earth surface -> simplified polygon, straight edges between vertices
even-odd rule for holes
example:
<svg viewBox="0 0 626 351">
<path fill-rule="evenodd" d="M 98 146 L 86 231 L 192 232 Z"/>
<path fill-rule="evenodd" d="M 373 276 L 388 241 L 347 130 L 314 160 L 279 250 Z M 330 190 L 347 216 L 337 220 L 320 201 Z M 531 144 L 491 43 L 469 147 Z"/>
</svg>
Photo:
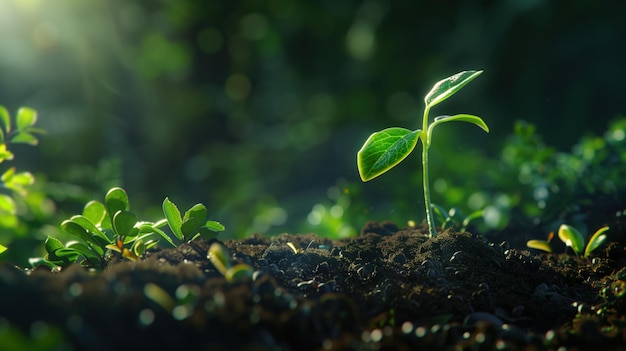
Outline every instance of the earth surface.
<svg viewBox="0 0 626 351">
<path fill-rule="evenodd" d="M 256 235 L 246 239 L 225 241 L 233 263 L 245 263 L 254 270 L 251 275 L 227 281 L 206 256 L 212 241 L 199 241 L 173 248 L 150 251 L 140 261 L 113 259 L 103 271 L 94 271 L 75 265 L 54 273 L 43 267 L 27 271 L 5 262 L 0 268 L 0 341 L 1 350 L 358 350 L 522 350 L 595 350 L 626 349 L 626 252 L 623 245 L 616 242 L 605 244 L 586 259 L 570 253 L 550 254 L 509 247 L 507 242 L 493 243 L 478 235 L 447 230 L 430 239 L 425 226 L 398 228 L 395 224 L 368 222 L 357 237 L 334 241 L 311 234 L 284 234 L 272 237 Z"/>
</svg>

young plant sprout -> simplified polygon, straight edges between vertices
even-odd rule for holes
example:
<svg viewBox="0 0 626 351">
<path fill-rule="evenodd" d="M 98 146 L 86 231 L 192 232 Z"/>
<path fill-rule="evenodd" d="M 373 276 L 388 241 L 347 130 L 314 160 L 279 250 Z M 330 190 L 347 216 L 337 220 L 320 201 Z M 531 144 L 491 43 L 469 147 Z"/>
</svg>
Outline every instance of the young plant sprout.
<svg viewBox="0 0 626 351">
<path fill-rule="evenodd" d="M 473 115 L 465 114 L 459 114 L 451 116 L 440 116 L 435 118 L 433 123 L 429 125 L 429 113 L 431 108 L 450 97 L 482 73 L 482 71 L 463 71 L 436 83 L 431 90 L 425 97 L 425 107 L 422 124 L 422 129 L 413 130 L 397 127 L 388 128 L 371 134 L 357 155 L 357 165 L 362 182 L 368 181 L 384 173 L 398 164 L 410 154 L 420 139 L 422 143 L 423 185 L 427 221 L 431 238 L 437 235 L 433 218 L 430 195 L 428 161 L 428 151 L 432 141 L 432 133 L 435 127 L 445 122 L 458 121 L 472 123 L 489 133 L 489 128 L 481 118 Z"/>
<path fill-rule="evenodd" d="M 605 226 L 597 230 L 590 238 L 588 243 L 584 248 L 584 254 L 583 251 L 584 239 L 581 233 L 575 228 L 567 224 L 563 224 L 559 227 L 558 234 L 559 239 L 566 244 L 566 246 L 571 247 L 575 254 L 579 255 L 583 252 L 583 257 L 588 257 L 592 251 L 598 248 L 607 238 L 605 232 L 609 230 L 609 226 Z M 527 247 L 542 250 L 548 252 L 552 252 L 552 249 L 550 245 L 550 241 L 553 237 L 555 233 L 551 232 L 547 240 L 529 240 L 527 243 Z"/>
</svg>

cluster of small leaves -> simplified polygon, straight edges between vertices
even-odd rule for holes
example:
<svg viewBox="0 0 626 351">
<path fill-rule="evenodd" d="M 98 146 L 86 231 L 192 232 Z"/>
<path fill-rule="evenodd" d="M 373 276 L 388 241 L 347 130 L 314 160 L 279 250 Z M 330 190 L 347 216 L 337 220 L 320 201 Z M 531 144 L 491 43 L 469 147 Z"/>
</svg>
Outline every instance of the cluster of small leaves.
<svg viewBox="0 0 626 351">
<path fill-rule="evenodd" d="M 14 159 L 14 154 L 9 149 L 9 144 L 24 143 L 22 144 L 37 145 L 38 143 L 37 134 L 42 134 L 44 131 L 33 126 L 37 123 L 37 114 L 34 109 L 23 107 L 18 110 L 15 120 L 15 129 L 13 126 L 10 114 L 5 107 L 0 105 L 0 163 Z M 10 167 L 1 174 L 0 179 L 0 227 L 15 227 L 17 224 L 17 210 L 16 197 L 25 197 L 28 193 L 27 188 L 34 183 L 34 176 L 29 172 L 17 172 L 15 167 Z"/>
<path fill-rule="evenodd" d="M 483 210 L 479 210 L 475 211 L 468 215 L 463 214 L 457 207 L 453 207 L 448 210 L 441 206 L 436 204 L 432 204 L 433 210 L 438 220 L 441 225 L 441 229 L 444 230 L 448 228 L 454 228 L 464 233 L 468 228 L 471 222 L 483 216 Z"/>
<path fill-rule="evenodd" d="M 586 246 L 584 244 L 584 236 L 574 227 L 563 223 L 559 228 L 558 233 L 559 238 L 567 247 L 571 247 L 576 255 L 583 253 L 583 257 L 588 257 L 591 253 L 593 251 L 599 247 L 606 241 L 607 237 L 606 233 L 609 229 L 608 225 L 597 230 L 590 238 Z M 548 252 L 553 252 L 550 243 L 554 235 L 552 231 L 546 240 L 538 240 L 534 239 L 527 242 L 527 247 L 542 250 Z"/>
<path fill-rule="evenodd" d="M 144 254 L 146 250 L 158 244 L 159 240 L 163 239 L 172 246 L 199 238 L 208 238 L 215 237 L 217 232 L 225 228 L 216 221 L 206 221 L 207 210 L 203 204 L 194 205 L 182 218 L 177 208 L 170 200 L 166 198 L 163 205 L 163 210 L 166 218 L 155 222 L 145 221 L 139 221 L 135 213 L 131 212 L 128 196 L 124 189 L 117 187 L 109 190 L 103 203 L 94 200 L 87 203 L 84 208 L 82 214 L 73 216 L 61 224 L 62 229 L 75 239 L 65 244 L 53 237 L 48 237 L 45 243 L 46 255 L 42 258 L 32 259 L 31 265 L 44 264 L 54 267 L 78 263 L 89 267 L 104 268 L 113 251 L 129 260 L 136 260 Z M 168 225 L 174 235 L 174 238 L 161 228 Z"/>
<path fill-rule="evenodd" d="M 227 281 L 248 277 L 252 276 L 253 269 L 250 265 L 243 263 L 231 264 L 231 258 L 232 256 L 229 249 L 219 242 L 215 242 L 210 246 L 207 257 L 218 271 L 224 276 Z"/>
</svg>

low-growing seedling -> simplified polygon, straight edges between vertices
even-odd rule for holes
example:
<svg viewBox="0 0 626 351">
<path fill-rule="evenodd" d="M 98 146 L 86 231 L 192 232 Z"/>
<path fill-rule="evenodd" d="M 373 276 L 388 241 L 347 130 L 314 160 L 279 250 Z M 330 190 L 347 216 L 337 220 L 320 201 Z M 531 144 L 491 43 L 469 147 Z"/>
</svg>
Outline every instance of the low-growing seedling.
<svg viewBox="0 0 626 351">
<path fill-rule="evenodd" d="M 440 116 L 435 118 L 433 123 L 429 125 L 429 113 L 431 108 L 450 97 L 482 73 L 482 71 L 463 71 L 436 83 L 431 90 L 425 97 L 425 107 L 422 124 L 422 129 L 413 130 L 397 127 L 388 128 L 374 133 L 370 136 L 357 154 L 357 165 L 362 182 L 368 181 L 384 173 L 398 164 L 410 154 L 421 139 L 422 144 L 423 182 L 426 216 L 430 234 L 432 238 L 437 235 L 433 218 L 429 184 L 428 153 L 432 140 L 432 134 L 435 127 L 446 122 L 458 121 L 472 123 L 489 133 L 489 128 L 481 118 L 473 115 L 465 114 L 459 114 L 451 116 Z"/>
<path fill-rule="evenodd" d="M 576 255 L 583 253 L 583 257 L 588 257 L 590 253 L 602 245 L 607 238 L 606 233 L 610 228 L 605 226 L 597 230 L 590 238 L 586 246 L 584 246 L 584 236 L 575 228 L 567 224 L 563 224 L 559 227 L 558 234 L 559 239 L 564 242 L 567 246 L 572 248 Z M 546 240 L 529 240 L 527 243 L 527 247 L 542 250 L 548 252 L 553 252 L 550 243 L 554 235 L 552 231 Z"/>
<path fill-rule="evenodd" d="M 459 211 L 458 209 L 453 207 L 446 211 L 444 207 L 434 204 L 433 203 L 432 207 L 435 214 L 441 223 L 441 229 L 444 230 L 450 227 L 454 227 L 461 231 L 461 232 L 465 232 L 472 221 L 483 216 L 484 210 L 477 210 L 466 216 Z"/>
<path fill-rule="evenodd" d="M 61 224 L 61 228 L 76 239 L 65 244 L 53 237 L 48 237 L 44 245 L 47 253 L 43 258 L 31 259 L 31 265 L 44 264 L 52 267 L 63 266 L 77 262 L 91 267 L 104 268 L 110 252 L 117 252 L 123 257 L 130 260 L 136 260 L 143 255 L 146 250 L 158 244 L 158 239 L 162 238 L 171 245 L 175 247 L 184 242 L 189 242 L 200 237 L 209 238 L 215 236 L 217 231 L 225 230 L 219 222 L 211 221 L 205 222 L 207 210 L 203 204 L 197 204 L 187 211 L 182 219 L 175 205 L 166 198 L 164 202 L 163 209 L 166 218 L 155 222 L 139 221 L 134 213 L 130 211 L 128 195 L 122 188 L 116 187 L 109 190 L 105 197 L 105 202 L 91 201 L 86 204 L 81 215 L 75 215 Z M 161 228 L 168 224 L 175 237 L 174 239 Z"/>
<path fill-rule="evenodd" d="M 244 263 L 240 263 L 233 265 L 231 263 L 231 253 L 224 245 L 218 242 L 214 242 L 210 247 L 208 252 L 207 257 L 218 271 L 224 276 L 227 281 L 231 281 L 236 279 L 250 277 L 253 272 L 253 268 L 249 265 Z"/>
</svg>

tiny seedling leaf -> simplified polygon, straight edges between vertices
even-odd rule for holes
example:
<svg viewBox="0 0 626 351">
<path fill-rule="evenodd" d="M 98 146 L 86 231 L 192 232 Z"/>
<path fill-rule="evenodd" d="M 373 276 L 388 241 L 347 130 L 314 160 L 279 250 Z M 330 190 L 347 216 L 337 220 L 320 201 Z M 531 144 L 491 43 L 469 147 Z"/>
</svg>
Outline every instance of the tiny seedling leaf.
<svg viewBox="0 0 626 351">
<path fill-rule="evenodd" d="M 93 244 L 98 245 L 98 242 L 93 238 L 91 236 L 85 229 L 85 228 L 74 221 L 70 219 L 71 220 L 65 220 L 61 225 L 62 229 L 69 234 L 70 234 L 86 243 L 88 242 Z"/>
<path fill-rule="evenodd" d="M 113 218 L 113 227 L 117 235 L 122 236 L 126 236 L 130 234 L 134 227 L 137 222 L 137 218 L 135 214 L 131 212 L 127 211 L 118 211 Z"/>
<path fill-rule="evenodd" d="M 243 263 L 239 263 L 227 270 L 226 274 L 223 275 L 227 281 L 232 281 L 238 279 L 247 278 L 251 276 L 253 272 L 253 268 L 247 264 Z"/>
<path fill-rule="evenodd" d="M 442 80 L 436 83 L 428 94 L 426 95 L 424 100 L 428 109 L 443 101 L 453 95 L 483 72 L 482 70 L 480 71 L 463 71 Z"/>
<path fill-rule="evenodd" d="M 230 252 L 224 245 L 217 242 L 214 242 L 210 247 L 208 252 L 207 257 L 218 271 L 225 276 L 227 272 L 231 267 L 230 258 Z"/>
<path fill-rule="evenodd" d="M 163 202 L 162 206 L 163 208 L 163 212 L 168 222 L 170 228 L 174 234 L 179 240 L 183 240 L 184 237 L 181 229 L 182 225 L 182 220 L 180 212 L 176 205 L 166 197 Z"/>
<path fill-rule="evenodd" d="M 419 138 L 420 130 L 412 131 L 404 128 L 392 127 L 372 134 L 366 141 L 363 146 L 357 154 L 357 164 L 360 176 L 363 181 L 368 181 L 384 173 L 399 163 L 410 154 L 415 147 Z"/>
<path fill-rule="evenodd" d="M 4 130 L 4 132 L 8 134 L 9 133 L 11 132 L 11 128 L 10 117 L 9 113 L 5 107 L 0 105 L 0 124 L 1 122 L 0 128 Z M 3 141 L 4 140 L 0 141 L 3 142 Z"/>
<path fill-rule="evenodd" d="M 0 254 L 6 251 L 7 249 L 8 248 L 0 244 Z"/>
<path fill-rule="evenodd" d="M 432 124 L 428 127 L 429 139 L 431 137 L 433 129 L 438 125 L 442 123 L 457 121 L 461 122 L 465 122 L 473 124 L 479 127 L 488 133 L 489 129 L 485 122 L 481 118 L 477 116 L 466 114 L 459 114 L 452 116 L 440 116 L 435 118 Z"/>
<path fill-rule="evenodd" d="M 108 243 L 112 242 L 112 238 L 110 238 L 102 231 L 91 221 L 87 217 L 80 215 L 75 215 L 70 218 L 71 221 L 77 224 L 85 230 L 94 234 L 102 239 Z"/>
<path fill-rule="evenodd" d="M 22 131 L 34 125 L 37 121 L 37 114 L 35 110 L 27 107 L 23 107 L 18 110 L 16 120 L 16 127 L 18 131 Z"/>
<path fill-rule="evenodd" d="M 13 143 L 19 143 L 32 145 L 36 145 L 38 144 L 38 140 L 35 136 L 28 132 L 19 132 L 9 139 Z"/>
<path fill-rule="evenodd" d="M 588 243 L 585 248 L 584 257 L 588 257 L 590 253 L 601 245 L 607 238 L 606 234 L 603 234 L 610 229 L 608 226 L 604 226 L 596 231 L 590 238 Z"/>
<path fill-rule="evenodd" d="M 552 252 L 552 249 L 549 242 L 544 240 L 538 240 L 535 239 L 527 241 L 527 247 L 535 249 L 542 250 L 548 252 Z"/>
<path fill-rule="evenodd" d="M 580 254 L 583 250 L 583 244 L 584 242 L 583 237 L 579 231 L 575 228 L 566 224 L 562 224 L 559 228 L 558 232 L 558 236 L 567 246 L 571 247 L 576 254 Z"/>
<path fill-rule="evenodd" d="M 205 223 L 205 227 L 210 230 L 215 232 L 224 231 L 225 229 L 224 225 L 216 221 L 210 220 L 209 220 Z"/>
<path fill-rule="evenodd" d="M 195 205 L 187 211 L 185 212 L 181 226 L 181 230 L 183 237 L 187 238 L 190 237 L 198 232 L 198 230 L 205 220 L 207 214 L 207 210 L 204 205 L 199 203 Z"/>
<path fill-rule="evenodd" d="M 93 200 L 86 204 L 83 210 L 82 215 L 92 223 L 96 225 L 100 225 L 106 216 L 106 209 L 104 205 L 100 202 Z"/>
<path fill-rule="evenodd" d="M 5 194 L 0 194 L 0 214 L 4 215 L 6 214 L 15 215 L 16 213 L 16 206 L 14 200 L 9 196 Z"/>
<path fill-rule="evenodd" d="M 119 211 L 129 211 L 129 203 L 128 196 L 124 189 L 118 187 L 114 187 L 108 191 L 105 197 L 105 205 L 108 213 L 112 221 L 114 215 Z"/>
</svg>

